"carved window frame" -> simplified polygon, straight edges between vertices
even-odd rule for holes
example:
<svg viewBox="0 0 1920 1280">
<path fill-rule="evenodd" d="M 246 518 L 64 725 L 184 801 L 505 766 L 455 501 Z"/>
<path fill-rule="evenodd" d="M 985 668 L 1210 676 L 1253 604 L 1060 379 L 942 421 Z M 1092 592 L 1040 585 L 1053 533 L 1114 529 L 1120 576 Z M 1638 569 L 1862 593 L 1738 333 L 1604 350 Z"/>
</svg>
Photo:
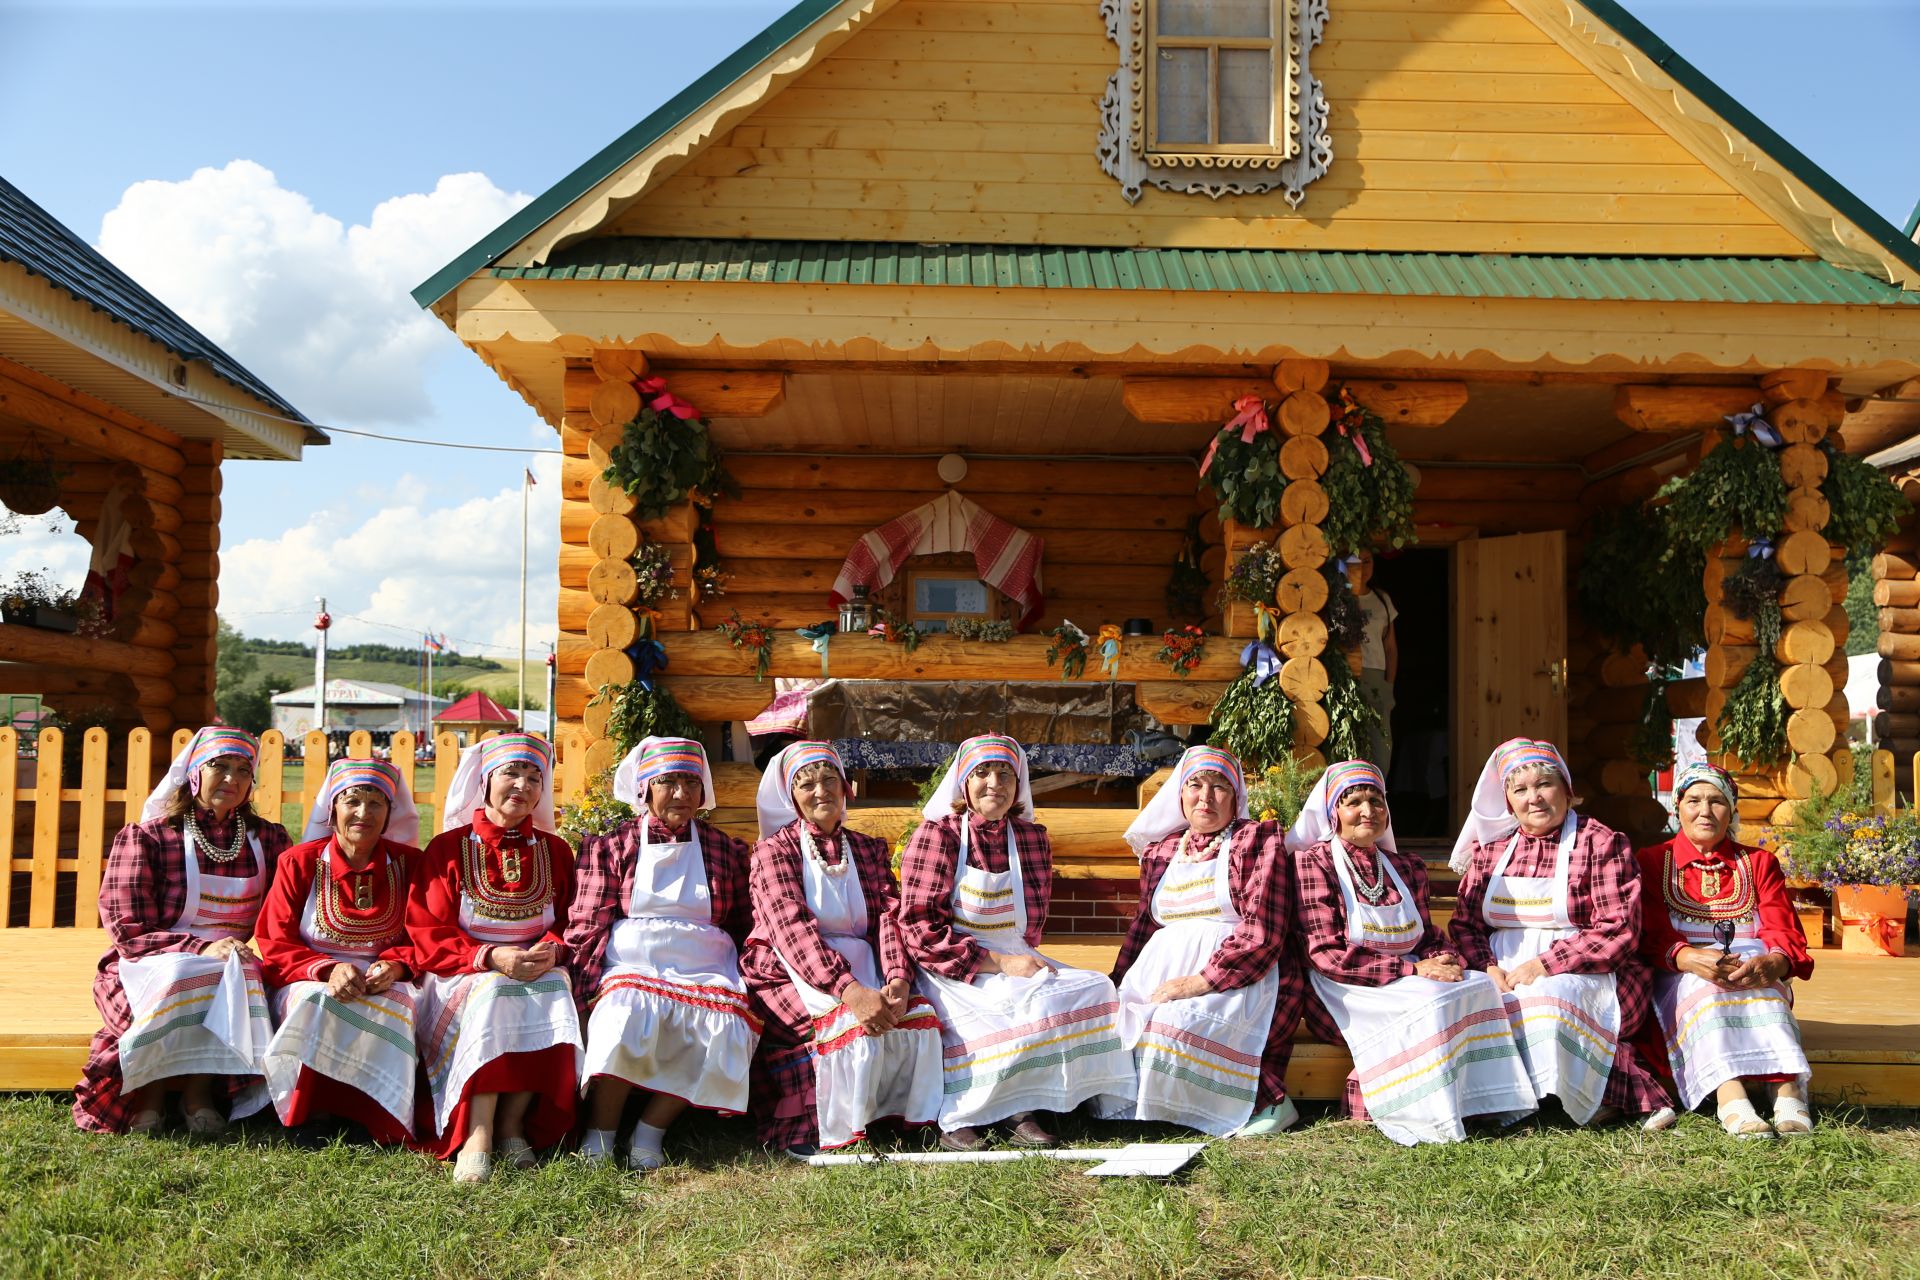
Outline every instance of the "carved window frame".
<svg viewBox="0 0 1920 1280">
<path fill-rule="evenodd" d="M 1104 171 L 1121 183 L 1123 197 L 1130 203 L 1138 202 L 1146 186 L 1211 197 L 1279 191 L 1294 209 L 1304 200 L 1306 186 L 1327 172 L 1333 158 L 1324 90 L 1311 70 L 1311 53 L 1324 34 L 1330 0 L 1276 0 L 1274 137 L 1268 145 L 1228 144 L 1156 146 L 1153 137 L 1154 0 L 1102 0 L 1101 11 L 1119 54 L 1119 67 L 1110 79 L 1102 105 L 1102 129 L 1097 152 Z"/>
<path fill-rule="evenodd" d="M 1144 79 L 1132 101 L 1131 129 L 1148 164 L 1157 168 L 1212 167 L 1224 156 L 1244 156 L 1253 167 L 1275 168 L 1299 150 L 1299 129 L 1293 68 L 1297 65 L 1292 55 L 1291 0 L 1268 0 L 1270 34 L 1263 38 L 1159 35 L 1159 13 L 1166 0 L 1143 0 L 1131 8 L 1139 10 L 1136 33 L 1144 42 L 1143 65 Z M 1262 49 L 1268 54 L 1273 90 L 1266 143 L 1185 142 L 1166 144 L 1159 141 L 1158 86 L 1160 60 L 1156 55 L 1162 48 Z M 1216 59 L 1209 58 L 1209 122 L 1214 119 L 1221 91 Z"/>
</svg>

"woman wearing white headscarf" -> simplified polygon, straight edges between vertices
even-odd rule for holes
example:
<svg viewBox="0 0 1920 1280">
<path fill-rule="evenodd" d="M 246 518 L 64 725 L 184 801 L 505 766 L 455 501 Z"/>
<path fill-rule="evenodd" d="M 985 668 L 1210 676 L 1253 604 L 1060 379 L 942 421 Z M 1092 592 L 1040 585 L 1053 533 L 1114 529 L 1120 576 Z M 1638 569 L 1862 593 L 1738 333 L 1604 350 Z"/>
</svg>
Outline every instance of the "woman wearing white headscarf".
<svg viewBox="0 0 1920 1280">
<path fill-rule="evenodd" d="M 1810 1070 L 1792 1009 L 1791 978 L 1809 979 L 1814 964 L 1777 860 L 1768 850 L 1737 843 L 1737 787 L 1730 774 L 1700 762 L 1680 770 L 1673 789 L 1680 830 L 1672 839 L 1636 852 L 1647 902 L 1640 954 L 1654 966 L 1654 1011 L 1661 1044 L 1683 1107 L 1691 1111 L 1712 1096 L 1724 1131 L 1737 1137 L 1757 1138 L 1808 1133 L 1812 1125 L 1805 1092 Z M 1771 1123 L 1758 1114 L 1748 1093 L 1756 1085 L 1771 1098 Z"/>
<path fill-rule="evenodd" d="M 1605 1123 L 1623 1114 L 1642 1117 L 1647 1128 L 1669 1128 L 1675 1119 L 1664 1091 L 1631 1042 L 1651 1008 L 1649 973 L 1636 951 L 1641 931 L 1641 883 L 1627 838 L 1575 810 L 1570 774 L 1556 747 L 1518 737 L 1502 744 L 1489 756 L 1474 792 L 1469 818 L 1456 840 L 1451 864 L 1461 877 L 1450 933 L 1455 950 L 1468 967 L 1485 972 L 1501 990 L 1538 1098 L 1554 1096 L 1576 1124 Z"/>
<path fill-rule="evenodd" d="M 235 728 L 211 725 L 195 732 L 143 806 L 141 823 L 123 828 L 114 839 L 102 877 L 97 909 L 113 947 L 100 960 L 92 989 L 104 1026 L 96 1035 L 72 1107 L 77 1127 L 98 1132 L 154 1133 L 163 1122 L 165 1096 L 177 1090 L 189 1132 L 207 1137 L 268 1105 L 259 1059 L 271 1032 L 264 989 L 249 939 L 278 855 L 291 843 L 285 828 L 256 814 L 250 802 L 259 746 L 252 736 Z"/>
<path fill-rule="evenodd" d="M 1536 1109 L 1535 1096 L 1509 1027 L 1501 993 L 1485 974 L 1466 969 L 1428 917 L 1425 863 L 1396 849 L 1381 771 L 1364 760 L 1330 764 L 1307 797 L 1286 841 L 1295 858 L 1296 911 L 1312 991 L 1306 1021 L 1323 1040 L 1346 1044 L 1355 1063 L 1344 1094 L 1348 1115 L 1369 1119 L 1389 1138 L 1404 1145 L 1464 1140 L 1466 1116 L 1491 1116 L 1511 1122 Z"/>
<path fill-rule="evenodd" d="M 754 926 L 740 961 L 753 1007 L 764 1028 L 755 1058 L 751 1103 L 761 1141 L 799 1158 L 859 1141 L 872 1121 L 892 1118 L 912 1125 L 936 1122 L 941 1100 L 941 1043 L 937 1018 L 926 1000 L 912 992 L 913 971 L 896 913 L 898 894 L 885 841 L 847 829 L 845 767 L 829 743 L 803 742 L 787 746 L 767 764 L 757 798 L 761 839 L 754 849 L 749 880 Z"/>
<path fill-rule="evenodd" d="M 357 1124 L 375 1143 L 403 1143 L 412 1132 L 417 1068 L 415 1013 L 417 996 L 405 923 L 407 879 L 417 855 L 418 819 L 410 789 L 394 766 L 383 761 L 338 760 L 332 763 L 305 827 L 304 841 L 282 854 L 255 935 L 278 1026 L 264 1059 L 268 1086 L 281 1121 L 291 1129 L 317 1125 L 323 1116 Z"/>
<path fill-rule="evenodd" d="M 1067 1112 L 1097 1094 L 1133 1092 L 1132 1056 L 1118 1040 L 1116 990 L 1107 976 L 1063 966 L 1039 954 L 1052 888 L 1051 852 L 1045 828 L 1035 824 L 1025 753 L 1012 737 L 984 734 L 963 742 L 902 855 L 900 921 L 908 953 L 919 972 L 916 985 L 940 1017 L 946 1056 L 941 1146 L 954 1151 L 976 1151 L 986 1144 L 977 1127 L 1007 1120 L 1015 1146 L 1048 1147 L 1058 1143 L 1034 1115 L 1036 1111 Z"/>
<path fill-rule="evenodd" d="M 591 1007 L 583 1082 L 592 1092 L 581 1154 L 590 1160 L 610 1159 L 625 1103 L 635 1087 L 649 1094 L 630 1138 L 627 1167 L 641 1172 L 661 1166 L 665 1131 L 689 1105 L 726 1114 L 744 1113 L 758 1021 L 749 1008 L 737 957 L 752 922 L 747 880 L 750 846 L 696 817 L 718 803 L 703 745 L 686 737 L 647 737 L 616 765 L 611 790 L 637 814 L 611 834 L 586 838 L 575 868 L 575 891 L 565 936 L 578 992 Z"/>
<path fill-rule="evenodd" d="M 491 1178 L 494 1146 L 516 1167 L 532 1168 L 536 1150 L 561 1142 L 572 1129 L 583 1044 L 565 963 L 569 953 L 558 933 L 573 893 L 571 848 L 553 829 L 551 746 L 537 736 L 515 733 L 490 738 L 463 750 L 447 796 L 442 833 L 427 845 L 409 889 L 407 926 L 423 990 L 419 1003 L 420 1050 L 432 1114 L 416 1126 L 422 1145 L 443 1159 L 456 1156 L 454 1180 L 478 1184 Z"/>
<path fill-rule="evenodd" d="M 1290 859 L 1278 824 L 1250 820 L 1240 763 L 1224 749 L 1202 745 L 1185 751 L 1169 784 L 1156 794 L 1125 834 L 1142 863 L 1138 909 L 1111 975 L 1119 985 L 1121 1037 L 1134 1054 L 1137 1086 L 1132 1095 L 1104 1095 L 1097 1105 L 1103 1118 L 1172 1121 L 1218 1136 L 1261 1136 L 1282 1131 L 1299 1119 L 1284 1082 L 1306 987 L 1288 943 L 1292 899 Z"/>
</svg>

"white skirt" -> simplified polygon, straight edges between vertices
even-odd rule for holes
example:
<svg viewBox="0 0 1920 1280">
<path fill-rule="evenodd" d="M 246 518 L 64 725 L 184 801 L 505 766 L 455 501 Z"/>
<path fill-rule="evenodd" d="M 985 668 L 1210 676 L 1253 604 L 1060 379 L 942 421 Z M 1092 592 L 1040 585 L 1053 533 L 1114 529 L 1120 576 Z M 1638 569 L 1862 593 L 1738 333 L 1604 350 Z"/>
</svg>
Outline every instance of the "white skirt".
<svg viewBox="0 0 1920 1280">
<path fill-rule="evenodd" d="M 262 1076 L 262 1056 L 272 1033 L 267 997 L 257 963 L 231 950 L 223 960 L 192 953 L 167 953 L 120 962 L 119 973 L 134 1019 L 118 1042 L 123 1091 L 129 1094 L 153 1082 L 186 1075 Z M 239 1119 L 264 1109 L 270 1099 L 264 1083 L 254 1080 L 233 1098 L 230 1116 Z"/>
<path fill-rule="evenodd" d="M 1691 1111 L 1726 1081 L 1743 1077 L 1780 1074 L 1796 1076 L 1804 1086 L 1811 1074 L 1792 1008 L 1791 988 L 1788 983 L 1746 990 L 1728 990 L 1690 974 L 1661 973 L 1655 976 L 1653 1002 L 1683 1106 Z M 1766 947 L 1755 940 L 1741 940 L 1732 948 L 1742 956 L 1763 953 Z"/>
<path fill-rule="evenodd" d="M 414 1018 L 419 989 L 413 983 L 395 982 L 382 993 L 342 1002 L 330 995 L 325 982 L 300 980 L 274 992 L 273 1003 L 279 1026 L 264 1055 L 264 1072 L 277 1114 L 286 1122 L 302 1067 L 362 1092 L 412 1133 L 417 1059 Z"/>
<path fill-rule="evenodd" d="M 1609 974 L 1550 974 L 1505 994 L 1504 999 L 1510 1023 L 1538 1099 L 1555 1095 L 1570 1118 L 1585 1125 L 1600 1108 L 1617 1052 L 1620 1016 L 1615 977 Z M 1507 972 L 1540 954 L 1574 930 L 1493 929 L 1489 939 L 1497 964 Z"/>
<path fill-rule="evenodd" d="M 489 1062 L 509 1054 L 535 1052 L 563 1044 L 574 1046 L 576 1072 L 583 1056 L 579 1025 L 566 972 L 557 968 L 528 983 L 493 972 L 450 976 L 426 975 L 421 981 L 417 1012 L 421 1056 L 435 1110 L 436 1132 L 443 1134 L 470 1078 Z"/>
<path fill-rule="evenodd" d="M 1275 1017 L 1279 982 L 1276 968 L 1246 987 L 1159 1004 L 1150 1003 L 1149 996 L 1164 980 L 1199 973 L 1234 927 L 1219 921 L 1195 921 L 1165 926 L 1152 935 L 1121 983 L 1118 1025 L 1122 1042 L 1133 1052 L 1136 1077 L 1133 1093 L 1104 1093 L 1095 1104 L 1101 1118 L 1172 1122 L 1223 1137 L 1246 1123 L 1254 1111 L 1262 1061 Z"/>
<path fill-rule="evenodd" d="M 1493 1115 L 1510 1122 L 1536 1110 L 1537 1103 L 1499 991 L 1485 974 L 1469 972 L 1457 983 L 1438 982 L 1414 974 L 1379 987 L 1342 984 L 1313 971 L 1309 976 L 1313 988 L 1339 1027 L 1353 1059 L 1355 1075 L 1371 1120 L 1385 1136 L 1402 1145 L 1463 1141 L 1465 1116 Z"/>
</svg>

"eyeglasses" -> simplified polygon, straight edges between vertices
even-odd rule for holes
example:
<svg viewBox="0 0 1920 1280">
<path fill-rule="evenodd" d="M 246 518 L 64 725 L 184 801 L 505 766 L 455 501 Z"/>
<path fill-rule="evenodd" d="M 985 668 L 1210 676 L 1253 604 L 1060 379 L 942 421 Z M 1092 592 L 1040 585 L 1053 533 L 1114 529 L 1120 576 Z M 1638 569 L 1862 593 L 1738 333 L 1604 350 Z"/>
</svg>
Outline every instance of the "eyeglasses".
<svg viewBox="0 0 1920 1280">
<path fill-rule="evenodd" d="M 698 778 L 683 778 L 667 777 L 652 779 L 651 786 L 663 792 L 671 794 L 694 794 L 703 791 L 703 783 Z"/>
</svg>

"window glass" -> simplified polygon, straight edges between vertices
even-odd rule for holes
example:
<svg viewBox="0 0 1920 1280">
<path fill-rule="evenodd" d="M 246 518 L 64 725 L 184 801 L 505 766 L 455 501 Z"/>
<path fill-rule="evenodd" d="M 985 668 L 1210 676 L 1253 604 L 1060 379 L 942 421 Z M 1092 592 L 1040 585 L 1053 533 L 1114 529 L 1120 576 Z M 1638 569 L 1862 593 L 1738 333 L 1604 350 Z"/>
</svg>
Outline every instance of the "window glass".
<svg viewBox="0 0 1920 1280">
<path fill-rule="evenodd" d="M 1206 49 L 1163 48 L 1159 50 L 1156 76 L 1157 140 L 1160 144 L 1181 143 L 1204 144 L 1208 143 L 1208 54 Z"/>
<path fill-rule="evenodd" d="M 1266 38 L 1272 35 L 1273 0 L 1160 0 L 1156 6 L 1158 34 L 1165 36 L 1224 37 L 1237 38 Z"/>
<path fill-rule="evenodd" d="M 985 615 L 988 609 L 987 588 L 978 580 L 950 578 L 916 577 L 914 584 L 913 610 L 916 614 L 931 613 Z"/>
<path fill-rule="evenodd" d="M 1221 48 L 1218 52 L 1219 85 L 1218 142 L 1225 144 L 1265 144 L 1271 141 L 1271 120 L 1273 108 L 1272 57 L 1266 50 Z"/>
</svg>

